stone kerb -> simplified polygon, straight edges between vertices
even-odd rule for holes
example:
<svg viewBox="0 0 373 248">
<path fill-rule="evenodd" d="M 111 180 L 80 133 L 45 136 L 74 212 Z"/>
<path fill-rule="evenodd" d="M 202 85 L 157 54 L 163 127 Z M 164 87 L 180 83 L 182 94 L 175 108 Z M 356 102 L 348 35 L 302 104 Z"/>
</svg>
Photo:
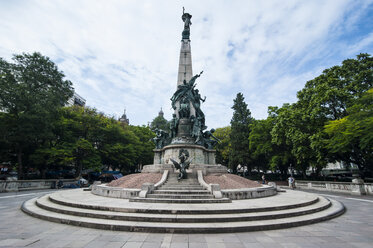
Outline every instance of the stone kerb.
<svg viewBox="0 0 373 248">
<path fill-rule="evenodd" d="M 142 198 L 146 198 L 147 194 L 154 190 L 155 186 L 154 188 L 154 184 L 150 183 L 144 183 L 142 186 L 141 191 L 139 193 L 139 197 Z"/>
<path fill-rule="evenodd" d="M 153 186 L 156 188 L 162 186 L 166 181 L 168 177 L 169 173 L 169 172 L 168 170 L 164 170 L 162 176 L 162 177 L 159 182 L 158 182 Z"/>
<path fill-rule="evenodd" d="M 42 179 L 40 180 L 24 180 L 4 181 L 0 181 L 0 192 L 13 192 L 20 191 L 33 190 L 44 189 L 48 189 L 56 187 L 58 181 L 61 181 L 65 183 L 72 183 L 78 181 L 75 179 Z"/>
<path fill-rule="evenodd" d="M 275 187 L 266 185 L 262 185 L 264 186 L 254 188 L 250 188 L 230 189 L 225 189 L 221 190 L 223 198 L 224 197 L 229 198 L 233 200 L 248 199 L 250 199 L 259 198 L 272 196 L 277 194 L 277 191 Z"/>
<path fill-rule="evenodd" d="M 203 174 L 201 170 L 198 170 L 197 174 L 198 176 L 198 180 L 201 185 L 212 193 L 215 197 L 216 198 L 220 197 L 221 198 L 228 198 L 232 200 L 250 199 L 257 198 L 272 196 L 277 194 L 277 190 L 275 186 L 264 185 L 260 187 L 250 188 L 229 189 L 225 189 L 221 190 L 219 185 L 217 184 L 207 184 L 204 180 L 203 178 Z"/>
<path fill-rule="evenodd" d="M 197 173 L 198 182 L 205 188 L 211 192 L 214 196 L 214 197 L 218 199 L 222 198 L 222 194 L 220 190 L 220 186 L 217 184 L 208 184 L 204 181 L 203 176 L 203 174 L 201 170 L 198 170 Z"/>
<path fill-rule="evenodd" d="M 373 184 L 371 183 L 365 183 L 364 185 L 366 194 L 369 195 L 373 195 Z"/>
<path fill-rule="evenodd" d="M 97 185 L 92 185 L 92 188 L 91 193 L 93 194 L 107 197 L 118 198 L 128 199 L 134 197 L 140 197 L 145 198 L 147 194 L 151 192 L 155 188 L 160 186 L 166 182 L 168 175 L 169 170 L 165 170 L 163 173 L 162 178 L 155 184 L 149 183 L 145 183 L 143 184 L 141 189 L 124 188 L 118 187 L 110 187 L 105 184 Z"/>
<path fill-rule="evenodd" d="M 373 195 L 373 184 L 364 183 L 360 181 L 354 182 L 336 182 L 314 181 L 311 182 L 307 181 L 296 181 L 295 184 L 297 188 L 315 189 L 318 190 L 323 191 L 342 192 L 349 193 L 355 195 L 365 195 L 363 194 Z"/>
<path fill-rule="evenodd" d="M 91 193 L 97 195 L 108 197 L 117 198 L 122 198 L 127 199 L 133 197 L 138 197 L 141 190 L 142 189 L 132 189 L 128 188 L 110 187 L 105 185 L 107 184 L 103 184 L 101 185 L 94 185 L 93 184 Z"/>
</svg>

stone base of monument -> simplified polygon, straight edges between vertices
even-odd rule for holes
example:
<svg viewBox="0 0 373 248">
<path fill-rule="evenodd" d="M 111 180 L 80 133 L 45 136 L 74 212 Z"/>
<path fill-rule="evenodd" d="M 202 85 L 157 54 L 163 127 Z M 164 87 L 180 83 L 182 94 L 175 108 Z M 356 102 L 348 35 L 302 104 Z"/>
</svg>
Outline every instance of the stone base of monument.
<svg viewBox="0 0 373 248">
<path fill-rule="evenodd" d="M 109 198 L 95 195 L 81 189 L 75 189 L 61 191 L 26 201 L 21 207 L 24 212 L 35 217 L 53 222 L 85 227 L 109 230 L 176 233 L 208 233 L 254 231 L 286 228 L 310 224 L 330 219 L 340 215 L 345 211 L 344 206 L 337 201 L 313 194 L 295 191 L 282 192 L 270 197 L 242 200 L 216 204 L 203 203 L 199 204 L 186 204 L 135 202 L 124 199 Z"/>
<path fill-rule="evenodd" d="M 189 153 L 189 158 L 193 164 L 207 164 L 214 165 L 216 164 L 215 159 L 216 150 L 206 148 L 202 146 L 194 144 L 173 144 L 166 146 L 161 149 L 154 149 L 154 160 L 153 164 L 172 164 L 170 161 L 171 158 L 176 159 L 179 155 L 180 149 L 186 149 Z"/>
<path fill-rule="evenodd" d="M 223 166 L 219 164 L 192 164 L 189 166 L 188 173 L 198 174 L 197 173 L 197 171 L 200 170 L 203 172 L 203 175 L 214 173 L 227 173 L 227 167 Z M 147 165 L 143 166 L 142 173 L 161 173 L 165 170 L 169 170 L 171 172 L 176 172 L 176 171 L 175 167 L 171 164 L 150 164 L 152 165 Z"/>
<path fill-rule="evenodd" d="M 265 185 L 234 175 L 226 173 L 225 166 L 215 165 L 192 165 L 188 171 L 186 179 L 177 180 L 177 173 L 173 168 L 168 165 L 153 165 L 147 166 L 147 172 L 143 172 L 137 175 L 137 181 L 144 183 L 136 186 L 126 183 L 129 176 L 116 180 L 109 184 L 93 185 L 91 192 L 96 195 L 108 197 L 128 199 L 138 202 L 169 203 L 224 203 L 232 200 L 249 199 L 273 196 L 277 193 L 277 188 L 273 186 Z M 158 182 L 146 183 L 141 177 L 145 178 L 150 174 L 156 174 L 160 175 L 161 168 L 164 169 L 162 178 Z M 125 183 L 119 186 L 117 181 L 124 181 Z M 203 178 L 209 178 L 208 183 Z"/>
</svg>

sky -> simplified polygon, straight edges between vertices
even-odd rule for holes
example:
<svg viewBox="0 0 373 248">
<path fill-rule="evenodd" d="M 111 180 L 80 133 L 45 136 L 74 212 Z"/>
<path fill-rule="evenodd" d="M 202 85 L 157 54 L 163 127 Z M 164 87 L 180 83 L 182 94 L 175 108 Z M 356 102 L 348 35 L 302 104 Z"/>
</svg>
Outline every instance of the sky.
<svg viewBox="0 0 373 248">
<path fill-rule="evenodd" d="M 76 92 L 85 99 L 87 105 L 116 118 L 123 114 L 124 108 L 131 125 L 146 125 L 154 119 L 162 107 L 166 119 L 172 119 L 171 97 L 176 89 L 179 57 L 183 24 L 181 17 L 183 8 L 192 15 L 191 44 L 194 74 L 205 71 L 197 81 L 197 86 L 202 96 L 207 98 L 201 107 L 206 117 L 206 123 L 209 128 L 229 126 L 233 111 L 233 100 L 239 92 L 243 94 L 253 117 L 257 119 L 266 119 L 268 106 L 281 106 L 285 103 L 297 102 L 296 93 L 303 88 L 306 82 L 321 74 L 324 69 L 340 64 L 344 59 L 355 58 L 358 53 L 373 53 L 373 0 L 267 0 L 263 1 L 251 0 L 190 0 L 186 1 L 164 0 L 39 0 L 0 0 L 0 56 L 10 62 L 13 54 L 38 52 L 50 58 L 73 84 Z"/>
</svg>

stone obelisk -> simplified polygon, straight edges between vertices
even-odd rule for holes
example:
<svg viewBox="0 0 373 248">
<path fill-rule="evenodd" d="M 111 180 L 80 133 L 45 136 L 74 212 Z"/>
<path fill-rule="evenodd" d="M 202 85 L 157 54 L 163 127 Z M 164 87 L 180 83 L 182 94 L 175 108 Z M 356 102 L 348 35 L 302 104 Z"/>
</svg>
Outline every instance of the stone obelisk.
<svg viewBox="0 0 373 248">
<path fill-rule="evenodd" d="M 201 108 L 201 104 L 206 101 L 206 97 L 203 98 L 196 87 L 196 80 L 201 76 L 202 72 L 193 76 L 192 65 L 190 30 L 192 15 L 183 11 L 182 18 L 184 25 L 182 33 L 181 46 L 179 61 L 177 84 L 176 91 L 170 99 L 171 105 L 174 110 L 173 118 L 170 122 L 170 134 L 162 130 L 156 130 L 156 136 L 153 140 L 156 146 L 154 150 L 154 167 L 169 168 L 171 161 L 179 158 L 184 153 L 193 160 L 190 169 L 194 166 L 202 166 L 207 164 L 210 166 L 215 166 L 215 151 L 213 147 L 216 142 L 217 138 L 213 136 L 214 129 L 208 130 L 205 124 L 205 116 Z"/>
<path fill-rule="evenodd" d="M 182 19 L 184 23 L 184 28 L 182 32 L 181 47 L 180 52 L 178 74 L 177 87 L 181 85 L 185 82 L 189 82 L 193 75 L 192 68 L 191 46 L 190 45 L 191 42 L 190 37 L 190 31 L 191 21 L 192 15 L 184 12 L 184 7 L 183 12 Z M 190 135 L 191 129 L 190 131 L 191 122 L 187 119 L 179 118 L 181 117 L 179 113 L 180 109 L 180 101 L 178 101 L 176 105 L 175 111 L 175 115 L 180 119 L 178 132 L 177 137 L 187 137 L 188 141 L 193 143 L 192 139 L 188 139 Z M 195 110 L 192 104 L 189 101 L 189 107 L 190 115 L 195 115 Z M 178 138 L 177 142 L 181 141 Z"/>
<path fill-rule="evenodd" d="M 192 77 L 193 76 L 192 67 L 191 48 L 190 43 L 191 42 L 190 37 L 190 28 L 192 15 L 188 13 L 183 13 L 182 18 L 182 19 L 184 23 L 184 29 L 182 33 L 181 47 L 179 61 L 178 76 L 177 85 L 179 85 L 183 84 L 184 79 L 188 82 Z"/>
</svg>

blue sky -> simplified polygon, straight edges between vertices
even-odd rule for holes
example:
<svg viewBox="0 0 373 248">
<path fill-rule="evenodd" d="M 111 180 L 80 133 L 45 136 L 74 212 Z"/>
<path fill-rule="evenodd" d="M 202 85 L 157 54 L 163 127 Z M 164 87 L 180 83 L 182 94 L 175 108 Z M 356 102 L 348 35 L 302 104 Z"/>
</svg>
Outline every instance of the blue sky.
<svg viewBox="0 0 373 248">
<path fill-rule="evenodd" d="M 131 124 L 138 125 L 146 124 L 154 118 L 162 106 L 166 118 L 170 119 L 172 115 L 170 99 L 176 88 L 180 43 L 183 24 L 181 18 L 183 5 L 192 16 L 191 37 L 193 72 L 198 73 L 203 69 L 204 73 L 197 81 L 197 87 L 207 99 L 201 107 L 205 114 L 207 126 L 216 128 L 229 125 L 232 113 L 233 100 L 238 92 L 242 92 L 254 118 L 259 119 L 267 118 L 267 106 L 278 106 L 296 101 L 296 92 L 302 89 L 307 81 L 319 75 L 324 69 L 341 63 L 344 59 L 353 58 L 360 53 L 373 53 L 373 0 L 343 0 L 304 0 L 262 1 L 246 0 L 224 1 L 212 0 L 198 1 L 150 0 L 102 1 L 86 0 L 36 1 L 0 0 L 0 57 L 10 60 L 13 54 L 38 51 L 51 58 L 72 82 L 77 93 L 86 99 L 88 106 L 94 107 L 110 116 L 120 117 L 125 107 Z"/>
</svg>

